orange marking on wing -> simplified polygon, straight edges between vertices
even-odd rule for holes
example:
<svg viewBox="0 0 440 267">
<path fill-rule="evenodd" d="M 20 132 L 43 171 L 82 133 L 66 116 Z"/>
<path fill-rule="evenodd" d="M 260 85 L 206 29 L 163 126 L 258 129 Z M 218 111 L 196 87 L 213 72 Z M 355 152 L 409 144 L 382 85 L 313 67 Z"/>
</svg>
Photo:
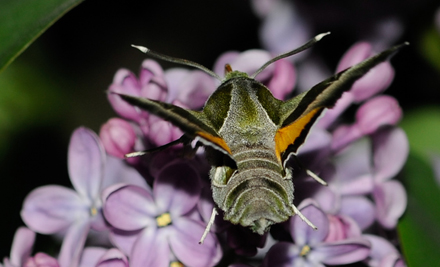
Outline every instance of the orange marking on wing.
<svg viewBox="0 0 440 267">
<path fill-rule="evenodd" d="M 317 108 L 302 117 L 301 117 L 291 124 L 282 128 L 278 130 L 275 136 L 276 152 L 276 156 L 281 163 L 281 154 L 287 149 L 289 145 L 293 144 L 295 140 L 299 137 L 305 126 L 314 118 L 315 114 L 323 108 Z"/>
<path fill-rule="evenodd" d="M 226 143 L 222 138 L 213 136 L 212 135 L 205 132 L 199 132 L 201 131 L 195 133 L 198 135 L 211 142 L 217 145 L 226 151 L 230 154 L 232 154 L 231 150 L 230 149 Z"/>
</svg>

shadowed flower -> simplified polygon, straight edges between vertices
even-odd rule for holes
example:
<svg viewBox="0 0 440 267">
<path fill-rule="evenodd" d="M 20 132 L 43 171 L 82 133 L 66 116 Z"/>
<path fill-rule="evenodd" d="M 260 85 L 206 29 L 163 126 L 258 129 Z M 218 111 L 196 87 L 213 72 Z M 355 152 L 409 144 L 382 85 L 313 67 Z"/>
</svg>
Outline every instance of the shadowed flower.
<svg viewBox="0 0 440 267">
<path fill-rule="evenodd" d="M 331 230 L 329 219 L 325 213 L 309 199 L 301 204 L 301 212 L 315 224 L 318 229 L 314 230 L 297 216 L 293 217 L 290 222 L 289 227 L 294 243 L 286 242 L 279 242 L 272 247 L 266 255 L 263 266 L 296 266 L 309 267 L 324 266 L 324 264 L 335 265 L 339 265 L 353 263 L 364 259 L 368 256 L 370 248 L 369 242 L 365 239 L 361 237 L 354 237 L 333 241 L 325 241 Z"/>
<path fill-rule="evenodd" d="M 81 257 L 81 261 L 78 267 L 129 267 L 128 259 L 121 251 L 115 248 L 107 249 L 102 248 L 98 247 L 88 247 L 85 248 Z"/>
<path fill-rule="evenodd" d="M 206 224 L 187 216 L 195 209 L 200 198 L 201 184 L 198 172 L 184 161 L 176 160 L 176 162 L 168 165 L 157 173 L 152 192 L 146 188 L 128 185 L 121 185 L 107 189 L 104 193 L 104 214 L 109 223 L 118 230 L 113 233 L 113 240 L 116 245 L 121 247 L 130 256 L 130 266 L 134 267 L 163 266 L 168 266 L 173 255 L 180 261 L 186 265 L 193 266 L 213 266 L 221 257 L 221 251 L 216 236 L 210 232 L 201 246 L 198 242 L 204 231 Z"/>
<path fill-rule="evenodd" d="M 36 253 L 35 256 L 32 257 L 27 260 L 23 267 L 59 267 L 59 265 L 58 261 L 54 258 L 44 253 L 38 252 L 40 253 Z"/>
</svg>

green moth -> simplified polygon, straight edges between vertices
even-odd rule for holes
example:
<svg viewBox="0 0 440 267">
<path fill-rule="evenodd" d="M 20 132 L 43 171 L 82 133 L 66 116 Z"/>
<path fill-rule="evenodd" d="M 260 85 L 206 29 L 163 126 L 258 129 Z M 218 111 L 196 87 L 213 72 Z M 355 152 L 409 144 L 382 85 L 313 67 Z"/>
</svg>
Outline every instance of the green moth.
<svg viewBox="0 0 440 267">
<path fill-rule="evenodd" d="M 164 119 L 178 127 L 185 133 L 183 137 L 169 144 L 182 143 L 195 139 L 205 146 L 206 154 L 212 165 L 210 175 L 214 200 L 218 207 L 224 211 L 224 219 L 251 229 L 261 235 L 270 229 L 271 225 L 285 221 L 291 216 L 297 214 L 312 227 L 317 228 L 293 205 L 294 193 L 291 169 L 286 164 L 289 157 L 295 154 L 307 136 L 311 127 L 325 108 L 331 108 L 345 91 L 349 90 L 354 82 L 368 72 L 371 68 L 388 59 L 406 43 L 392 48 L 376 55 L 325 80 L 303 93 L 287 101 L 275 99 L 267 87 L 254 79 L 263 69 L 280 58 L 287 57 L 307 49 L 328 33 L 318 35 L 307 43 L 292 51 L 274 58 L 265 64 L 252 77 L 242 72 L 232 70 L 228 64 L 225 68 L 225 75 L 223 79 L 208 69 L 194 62 L 170 57 L 154 52 L 144 47 L 134 46 L 142 51 L 158 58 L 199 68 L 221 81 L 221 86 L 209 97 L 202 111 L 187 110 L 168 103 L 125 95 L 119 95 L 127 102 Z M 308 170 L 308 174 L 320 182 L 326 184 L 318 177 Z M 215 208 L 213 214 L 206 230 L 207 232 L 216 214 Z"/>
</svg>

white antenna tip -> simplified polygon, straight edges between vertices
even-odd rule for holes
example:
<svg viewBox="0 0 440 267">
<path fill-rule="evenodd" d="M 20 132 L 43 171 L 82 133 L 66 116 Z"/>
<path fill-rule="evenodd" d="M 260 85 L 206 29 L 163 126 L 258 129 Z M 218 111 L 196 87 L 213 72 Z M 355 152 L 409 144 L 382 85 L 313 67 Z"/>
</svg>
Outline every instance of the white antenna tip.
<svg viewBox="0 0 440 267">
<path fill-rule="evenodd" d="M 317 41 L 320 41 L 324 36 L 325 38 L 325 36 L 330 34 L 330 32 L 325 32 L 327 33 L 323 33 L 319 34 L 313 38 Z"/>
<path fill-rule="evenodd" d="M 134 45 L 132 44 L 131 46 L 139 50 L 144 53 L 148 53 L 149 49 L 145 47 L 141 46 Z"/>
</svg>

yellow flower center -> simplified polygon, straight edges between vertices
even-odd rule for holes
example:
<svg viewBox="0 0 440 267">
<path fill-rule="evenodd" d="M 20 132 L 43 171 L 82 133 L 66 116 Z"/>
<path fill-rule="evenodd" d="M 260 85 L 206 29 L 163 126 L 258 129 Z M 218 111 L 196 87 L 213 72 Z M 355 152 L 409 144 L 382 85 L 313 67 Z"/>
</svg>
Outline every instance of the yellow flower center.
<svg viewBox="0 0 440 267">
<path fill-rule="evenodd" d="M 169 266 L 170 267 L 184 267 L 184 265 L 182 263 L 178 262 L 174 261 L 176 262 L 171 262 Z"/>
<path fill-rule="evenodd" d="M 164 227 L 170 224 L 171 224 L 172 221 L 169 213 L 164 213 L 155 218 L 157 219 L 156 220 L 158 227 Z"/>
<path fill-rule="evenodd" d="M 96 207 L 92 207 L 91 209 L 90 207 L 90 214 L 92 217 L 96 215 L 97 215 L 98 211 Z"/>
<path fill-rule="evenodd" d="M 306 245 L 302 247 L 300 254 L 300 256 L 305 256 L 310 252 L 311 248 L 307 245 Z"/>
</svg>

